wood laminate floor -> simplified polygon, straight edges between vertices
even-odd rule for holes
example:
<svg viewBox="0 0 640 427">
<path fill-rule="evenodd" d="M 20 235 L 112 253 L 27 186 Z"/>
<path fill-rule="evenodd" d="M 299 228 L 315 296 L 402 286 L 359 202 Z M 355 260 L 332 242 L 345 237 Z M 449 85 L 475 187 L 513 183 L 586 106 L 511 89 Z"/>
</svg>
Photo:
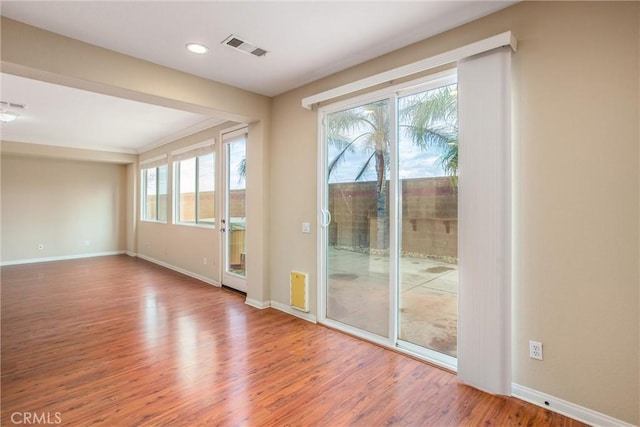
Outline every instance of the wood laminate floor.
<svg viewBox="0 0 640 427">
<path fill-rule="evenodd" d="M 577 426 L 583 424 L 513 398 L 491 396 L 458 383 L 453 374 L 405 356 L 271 309 L 259 310 L 245 305 L 243 297 L 135 258 L 116 256 L 5 267 L 1 269 L 2 372 L 1 419 L 3 427 L 28 420 L 71 426 L 105 425 L 110 426 L 158 425 L 177 426 L 219 425 L 224 426 L 477 426 L 482 425 Z"/>
</svg>

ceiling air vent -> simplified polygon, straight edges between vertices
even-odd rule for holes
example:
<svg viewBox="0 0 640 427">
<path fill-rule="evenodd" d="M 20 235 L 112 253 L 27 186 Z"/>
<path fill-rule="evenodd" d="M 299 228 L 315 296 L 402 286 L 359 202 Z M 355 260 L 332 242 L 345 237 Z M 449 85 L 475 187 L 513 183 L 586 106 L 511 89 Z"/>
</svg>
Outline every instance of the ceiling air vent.
<svg viewBox="0 0 640 427">
<path fill-rule="evenodd" d="M 16 120 L 20 115 L 14 111 L 17 109 L 23 109 L 26 107 L 24 104 L 20 104 L 6 101 L 0 101 L 0 122 L 5 123 L 12 122 Z"/>
<path fill-rule="evenodd" d="M 230 35 L 221 43 L 223 44 L 245 53 L 260 57 L 265 56 L 267 51 L 252 44 L 234 35 Z"/>
<path fill-rule="evenodd" d="M 3 108 L 10 108 L 25 109 L 26 106 L 24 104 L 20 104 L 11 102 L 4 101 L 0 101 L 0 107 Z"/>
</svg>

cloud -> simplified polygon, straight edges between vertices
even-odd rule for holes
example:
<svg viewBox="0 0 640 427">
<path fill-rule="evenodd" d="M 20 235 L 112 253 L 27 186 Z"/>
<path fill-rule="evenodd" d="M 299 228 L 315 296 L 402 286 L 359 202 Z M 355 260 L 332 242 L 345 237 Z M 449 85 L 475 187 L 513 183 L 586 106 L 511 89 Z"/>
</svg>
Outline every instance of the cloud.
<svg viewBox="0 0 640 427">
<path fill-rule="evenodd" d="M 439 150 L 435 149 L 424 150 L 409 141 L 402 138 L 399 144 L 399 153 L 398 157 L 399 165 L 399 175 L 400 179 L 407 179 L 429 177 L 445 176 L 446 175 L 442 167 L 441 160 L 441 154 Z M 371 154 L 371 151 L 365 151 L 362 147 L 358 147 L 352 151 L 345 152 L 340 163 L 336 166 L 329 180 L 330 183 L 345 182 L 353 182 L 363 166 Z M 375 164 L 372 160 L 367 171 L 360 180 L 363 181 L 376 181 Z M 327 151 L 328 162 L 331 163 L 342 150 L 330 145 Z"/>
</svg>

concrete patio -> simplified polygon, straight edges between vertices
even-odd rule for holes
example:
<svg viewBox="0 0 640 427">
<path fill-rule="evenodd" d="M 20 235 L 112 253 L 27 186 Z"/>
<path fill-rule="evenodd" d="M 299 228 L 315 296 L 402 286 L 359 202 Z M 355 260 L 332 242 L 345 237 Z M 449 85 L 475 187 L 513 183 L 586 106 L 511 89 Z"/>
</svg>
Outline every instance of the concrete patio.
<svg viewBox="0 0 640 427">
<path fill-rule="evenodd" d="M 404 256 L 401 260 L 400 283 L 400 323 L 399 339 L 455 357 L 457 353 L 457 308 L 458 274 L 457 265 L 429 259 Z M 330 248 L 328 254 L 328 277 L 329 281 L 327 317 L 385 337 L 388 335 L 389 313 L 389 260 L 387 255 L 370 255 L 353 251 Z"/>
</svg>

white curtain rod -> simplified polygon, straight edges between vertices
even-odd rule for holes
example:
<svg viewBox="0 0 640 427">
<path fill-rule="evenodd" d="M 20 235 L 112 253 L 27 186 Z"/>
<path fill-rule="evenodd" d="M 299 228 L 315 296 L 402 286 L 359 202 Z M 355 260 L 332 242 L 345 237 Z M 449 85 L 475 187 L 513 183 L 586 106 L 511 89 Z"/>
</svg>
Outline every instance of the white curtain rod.
<svg viewBox="0 0 640 427">
<path fill-rule="evenodd" d="M 302 99 L 302 106 L 307 109 L 311 109 L 313 105 L 325 101 L 390 81 L 404 77 L 450 63 L 459 61 L 461 59 L 475 55 L 504 46 L 510 46 L 514 52 L 517 50 L 517 41 L 510 31 L 508 31 L 479 41 L 409 64 L 390 70 L 335 88 Z"/>
</svg>

